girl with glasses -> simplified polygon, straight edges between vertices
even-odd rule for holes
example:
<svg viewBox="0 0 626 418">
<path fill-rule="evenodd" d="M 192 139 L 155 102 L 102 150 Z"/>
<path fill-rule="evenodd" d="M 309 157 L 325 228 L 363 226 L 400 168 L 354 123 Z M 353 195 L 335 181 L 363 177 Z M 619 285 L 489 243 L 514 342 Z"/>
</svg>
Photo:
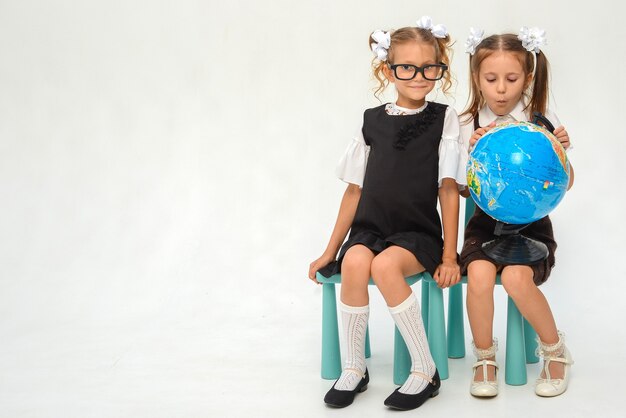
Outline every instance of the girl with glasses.
<svg viewBox="0 0 626 418">
<path fill-rule="evenodd" d="M 418 302 L 404 278 L 425 271 L 429 272 L 441 287 L 453 286 L 461 279 L 456 250 L 458 227 L 459 200 L 458 185 L 466 185 L 465 164 L 467 157 L 459 138 L 459 126 L 456 112 L 448 106 L 425 100 L 439 80 L 444 94 L 451 87 L 451 77 L 448 71 L 450 52 L 450 39 L 444 25 L 433 25 L 429 17 L 422 17 L 416 27 L 405 27 L 391 32 L 375 31 L 368 40 L 375 55 L 372 63 L 374 76 L 378 83 L 376 97 L 391 83 L 395 86 L 398 100 L 365 111 L 362 124 L 337 166 L 338 177 L 348 183 L 328 245 L 322 256 L 310 264 L 309 278 L 315 282 L 317 272 L 327 277 L 342 272 L 340 306 L 347 352 L 342 373 L 324 399 L 329 406 L 344 407 L 352 403 L 356 393 L 365 391 L 369 380 L 364 348 L 369 311 L 368 282 L 371 276 L 381 292 L 409 350 L 412 362 L 411 372 L 406 382 L 385 400 L 385 405 L 400 410 L 414 409 L 438 393 L 440 381 L 426 338 Z M 439 201 L 441 208 L 441 219 L 436 207 Z"/>
</svg>

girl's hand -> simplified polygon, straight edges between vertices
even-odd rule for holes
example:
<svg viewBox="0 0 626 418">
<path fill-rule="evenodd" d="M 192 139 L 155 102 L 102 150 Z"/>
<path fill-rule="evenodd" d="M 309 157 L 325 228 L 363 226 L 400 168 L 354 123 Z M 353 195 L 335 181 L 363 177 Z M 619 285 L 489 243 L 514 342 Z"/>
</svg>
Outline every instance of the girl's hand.
<svg viewBox="0 0 626 418">
<path fill-rule="evenodd" d="M 456 261 L 457 260 L 447 260 L 445 258 L 435 271 L 433 278 L 437 283 L 440 288 L 446 288 L 454 285 L 458 283 L 461 279 L 460 268 Z"/>
<path fill-rule="evenodd" d="M 565 126 L 561 126 L 556 129 L 553 133 L 559 141 L 564 148 L 564 149 L 568 149 L 569 148 L 571 144 L 570 143 L 569 136 L 567 132 L 564 127 Z"/>
<path fill-rule="evenodd" d="M 324 267 L 333 261 L 334 261 L 334 256 L 325 253 L 320 257 L 311 263 L 309 269 L 308 278 L 314 281 L 315 283 L 320 284 L 320 282 L 316 278 L 316 274 L 318 270 Z"/>
<path fill-rule="evenodd" d="M 470 150 L 471 150 L 479 139 L 486 133 L 494 127 L 496 126 L 495 122 L 492 122 L 492 123 L 485 127 L 479 128 L 475 130 L 469 141 Z"/>
</svg>

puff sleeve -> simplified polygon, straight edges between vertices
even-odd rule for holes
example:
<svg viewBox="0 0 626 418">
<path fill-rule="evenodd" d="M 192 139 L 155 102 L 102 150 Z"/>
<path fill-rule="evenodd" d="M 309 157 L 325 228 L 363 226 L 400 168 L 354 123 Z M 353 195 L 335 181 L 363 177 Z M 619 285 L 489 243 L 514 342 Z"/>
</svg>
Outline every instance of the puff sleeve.
<svg viewBox="0 0 626 418">
<path fill-rule="evenodd" d="M 370 150 L 370 148 L 365 142 L 361 128 L 359 128 L 348 145 L 336 168 L 336 174 L 338 178 L 345 182 L 357 185 L 362 188 L 366 168 Z"/>
<path fill-rule="evenodd" d="M 467 148 L 463 146 L 460 134 L 459 118 L 456 112 L 452 107 L 448 106 L 446 110 L 441 141 L 439 147 L 439 167 L 438 182 L 440 187 L 443 178 L 453 178 L 461 188 L 467 185 L 466 174 L 466 166 L 468 158 Z"/>
</svg>

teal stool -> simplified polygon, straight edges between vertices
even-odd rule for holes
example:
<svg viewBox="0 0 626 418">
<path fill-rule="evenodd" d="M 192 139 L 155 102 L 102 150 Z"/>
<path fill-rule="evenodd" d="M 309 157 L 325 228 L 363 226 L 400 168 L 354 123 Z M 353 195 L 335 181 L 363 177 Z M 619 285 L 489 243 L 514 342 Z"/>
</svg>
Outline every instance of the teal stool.
<svg viewBox="0 0 626 418">
<path fill-rule="evenodd" d="M 443 300 L 443 293 L 428 273 L 422 273 L 406 278 L 407 284 L 412 285 L 422 279 L 422 302 L 421 311 L 427 334 L 430 349 L 441 379 L 448 379 L 448 350 L 446 340 Z M 338 326 L 335 285 L 342 283 L 340 274 L 327 278 L 318 273 L 316 277 L 323 287 L 322 304 L 322 339 L 321 372 L 322 378 L 333 380 L 339 378 L 342 370 Z M 410 355 L 399 330 L 395 326 L 393 379 L 395 384 L 400 385 L 409 377 L 411 362 Z M 366 334 L 365 354 L 367 359 L 371 355 L 368 330 Z M 461 299 L 460 309 L 461 313 L 461 329 L 463 324 Z M 371 279 L 369 285 L 375 285 Z"/>
<path fill-rule="evenodd" d="M 523 385 L 527 383 L 526 363 L 537 363 L 540 359 L 534 354 L 537 347 L 536 340 L 536 333 L 532 327 L 522 316 L 512 299 L 508 296 L 505 372 L 505 382 L 509 385 Z M 463 318 L 458 312 L 463 310 L 462 290 L 455 290 L 454 301 L 452 297 L 452 290 L 462 285 L 458 284 L 450 289 L 451 293 L 448 307 L 449 309 L 448 344 L 455 346 L 449 350 L 457 355 L 460 351 L 459 344 L 464 346 L 464 337 L 462 324 Z M 465 225 L 473 214 L 475 209 L 475 203 L 469 197 L 466 202 Z M 500 275 L 497 275 L 496 284 L 501 285 Z M 463 276 L 462 283 L 467 283 L 467 277 Z M 457 321 L 461 322 L 460 326 Z"/>
</svg>

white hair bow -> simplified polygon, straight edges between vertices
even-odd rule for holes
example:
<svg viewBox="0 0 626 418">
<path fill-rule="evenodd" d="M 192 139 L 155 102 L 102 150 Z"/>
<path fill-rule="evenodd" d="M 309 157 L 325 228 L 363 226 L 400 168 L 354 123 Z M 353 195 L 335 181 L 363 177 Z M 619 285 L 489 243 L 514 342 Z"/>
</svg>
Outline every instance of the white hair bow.
<svg viewBox="0 0 626 418">
<path fill-rule="evenodd" d="M 522 45 L 527 51 L 532 52 L 539 53 L 541 47 L 547 44 L 546 38 L 546 34 L 545 30 L 535 27 L 532 28 L 522 27 L 518 35 L 518 39 L 522 41 Z"/>
<path fill-rule="evenodd" d="M 472 55 L 474 54 L 477 46 L 479 45 L 483 38 L 484 30 L 476 28 L 470 27 L 470 33 L 465 43 L 466 48 L 466 52 Z"/>
<path fill-rule="evenodd" d="M 371 36 L 376 42 L 371 44 L 372 51 L 376 54 L 377 58 L 382 61 L 386 61 L 391 41 L 389 32 L 385 32 L 381 30 L 376 30 Z"/>
<path fill-rule="evenodd" d="M 434 37 L 439 38 L 445 38 L 448 34 L 447 28 L 442 24 L 433 25 L 432 20 L 430 16 L 422 16 L 417 22 L 416 26 L 423 29 L 430 30 Z"/>
</svg>

